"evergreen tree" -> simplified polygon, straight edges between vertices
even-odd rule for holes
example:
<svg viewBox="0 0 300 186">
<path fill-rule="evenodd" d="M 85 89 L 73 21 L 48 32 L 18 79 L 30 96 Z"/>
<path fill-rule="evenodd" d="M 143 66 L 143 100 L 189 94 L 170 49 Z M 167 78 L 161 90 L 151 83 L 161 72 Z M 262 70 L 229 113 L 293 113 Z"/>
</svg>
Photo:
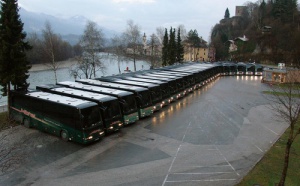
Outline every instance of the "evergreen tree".
<svg viewBox="0 0 300 186">
<path fill-rule="evenodd" d="M 177 62 L 182 63 L 184 59 L 184 48 L 182 44 L 181 37 L 180 28 L 178 28 L 177 38 L 176 57 Z"/>
<path fill-rule="evenodd" d="M 173 65 L 176 61 L 176 44 L 175 37 L 176 39 L 175 32 L 175 28 L 174 30 L 171 26 L 170 33 L 170 38 L 168 48 L 168 65 Z"/>
<path fill-rule="evenodd" d="M 281 21 L 285 23 L 292 22 L 294 18 L 294 14 L 297 9 L 297 0 L 276 0 L 273 5 L 273 11 L 272 9 L 273 15 L 276 19 L 280 19 Z"/>
<path fill-rule="evenodd" d="M 226 19 L 230 18 L 230 15 L 228 7 L 225 12 L 224 19 Z"/>
<path fill-rule="evenodd" d="M 14 90 L 18 89 L 27 90 L 28 86 L 27 80 L 29 76 L 28 71 L 31 67 L 28 60 L 27 60 L 25 52 L 32 47 L 25 41 L 26 35 L 23 31 L 23 24 L 20 18 L 18 4 L 17 0 L 1 0 L 0 23 L 0 85 L 3 87 L 2 90 L 4 96 L 8 95 L 8 101 L 9 99 L 9 92 L 12 84 Z M 9 101 L 8 103 L 9 108 Z"/>
<path fill-rule="evenodd" d="M 190 30 L 188 33 L 187 39 L 188 43 L 189 43 L 194 47 L 199 47 L 201 42 L 200 38 L 199 38 L 197 30 L 196 29 L 194 30 Z"/>
<path fill-rule="evenodd" d="M 259 6 L 258 11 L 258 24 L 259 28 L 262 28 L 264 25 L 264 20 L 266 13 L 266 4 L 264 0 L 263 0 Z"/>
<path fill-rule="evenodd" d="M 165 30 L 165 34 L 163 40 L 162 55 L 162 66 L 167 66 L 168 62 L 168 47 L 169 49 L 168 45 L 169 43 L 168 32 L 166 28 Z"/>
</svg>

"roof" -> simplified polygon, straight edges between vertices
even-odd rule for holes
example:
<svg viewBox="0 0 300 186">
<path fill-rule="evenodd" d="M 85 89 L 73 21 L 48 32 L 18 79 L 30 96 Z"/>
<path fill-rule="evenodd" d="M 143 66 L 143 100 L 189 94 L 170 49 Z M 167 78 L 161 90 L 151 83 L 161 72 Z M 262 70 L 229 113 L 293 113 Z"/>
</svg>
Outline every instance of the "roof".
<svg viewBox="0 0 300 186">
<path fill-rule="evenodd" d="M 66 87 L 61 87 L 59 88 L 53 88 L 52 91 L 57 92 L 68 94 L 70 94 L 70 96 L 74 95 L 75 96 L 79 96 L 83 98 L 86 98 L 95 100 L 100 101 L 104 101 L 117 100 L 117 98 L 112 96 L 98 93 L 86 91 L 82 90 L 74 89 Z"/>
<path fill-rule="evenodd" d="M 97 92 L 105 94 L 120 95 L 128 95 L 133 94 L 130 92 L 121 90 L 110 88 L 101 87 L 97 86 L 84 84 L 77 82 L 67 81 L 63 81 L 56 84 L 67 86 L 73 88 L 77 88 L 86 90 L 94 92 Z"/>
<path fill-rule="evenodd" d="M 139 91 L 143 91 L 148 90 L 148 89 L 141 87 L 132 85 L 128 85 L 122 84 L 111 82 L 106 82 L 97 80 L 89 79 L 81 79 L 76 81 L 86 83 L 97 86 L 101 86 L 108 87 L 114 89 L 121 89 L 128 90 Z"/>
<path fill-rule="evenodd" d="M 244 41 L 248 41 L 250 39 L 246 38 L 245 34 L 243 37 L 238 37 L 234 39 L 234 41 L 239 40 Z"/>
<path fill-rule="evenodd" d="M 92 103 L 96 105 L 96 104 L 90 101 L 74 98 L 69 97 L 51 93 L 39 91 L 34 91 L 36 92 L 32 92 L 25 94 L 28 96 L 33 97 L 58 103 L 62 104 L 69 105 L 77 107 L 84 104 L 88 104 Z"/>
</svg>

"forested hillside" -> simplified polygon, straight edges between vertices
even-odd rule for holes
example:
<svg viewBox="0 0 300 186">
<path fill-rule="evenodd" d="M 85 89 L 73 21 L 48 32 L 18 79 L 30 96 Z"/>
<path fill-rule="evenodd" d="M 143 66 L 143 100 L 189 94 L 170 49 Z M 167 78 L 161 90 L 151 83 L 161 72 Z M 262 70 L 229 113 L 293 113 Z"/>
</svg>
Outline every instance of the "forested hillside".
<svg viewBox="0 0 300 186">
<path fill-rule="evenodd" d="M 300 22 L 299 9 L 297 4 L 297 0 L 263 0 L 256 3 L 248 2 L 245 6 L 241 15 L 231 17 L 228 8 L 225 12 L 224 19 L 220 20 L 220 22 L 213 27 L 211 34 L 211 45 L 216 48 L 216 59 L 221 60 L 244 61 L 255 61 L 263 63 L 273 63 L 284 62 L 288 65 L 299 66 L 300 52 Z M 245 46 L 239 48 L 234 54 L 228 52 L 229 44 L 228 40 L 232 40 L 238 37 L 242 37 L 246 36 L 249 40 L 243 44 Z"/>
</svg>

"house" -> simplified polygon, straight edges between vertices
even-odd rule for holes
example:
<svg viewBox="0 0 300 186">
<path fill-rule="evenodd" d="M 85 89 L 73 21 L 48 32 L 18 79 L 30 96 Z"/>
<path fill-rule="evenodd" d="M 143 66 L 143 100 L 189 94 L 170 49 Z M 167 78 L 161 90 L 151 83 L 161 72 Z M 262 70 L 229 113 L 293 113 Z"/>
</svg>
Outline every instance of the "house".
<svg viewBox="0 0 300 186">
<path fill-rule="evenodd" d="M 209 58 L 209 49 L 207 45 L 207 42 L 201 38 L 200 37 L 200 42 L 198 45 L 194 45 L 186 41 L 183 42 L 184 50 L 184 61 L 210 61 Z"/>
<path fill-rule="evenodd" d="M 287 68 L 281 68 L 283 69 L 278 68 L 272 69 L 274 68 L 267 68 L 269 69 L 264 69 L 263 74 L 262 82 L 267 83 L 300 83 L 300 71 L 299 69 Z"/>
</svg>

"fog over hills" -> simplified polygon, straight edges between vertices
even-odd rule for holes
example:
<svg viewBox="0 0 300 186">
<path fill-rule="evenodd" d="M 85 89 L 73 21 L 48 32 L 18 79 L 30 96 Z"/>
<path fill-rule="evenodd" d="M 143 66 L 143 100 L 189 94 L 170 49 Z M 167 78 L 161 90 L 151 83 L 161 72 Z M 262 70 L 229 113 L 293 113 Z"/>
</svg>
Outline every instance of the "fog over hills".
<svg viewBox="0 0 300 186">
<path fill-rule="evenodd" d="M 36 34 L 41 34 L 42 31 L 45 27 L 45 21 L 49 21 L 55 33 L 61 35 L 63 39 L 71 43 L 72 45 L 77 43 L 79 39 L 80 35 L 82 35 L 88 19 L 83 16 L 78 15 L 68 18 L 68 19 L 56 17 L 51 15 L 49 15 L 42 13 L 29 12 L 23 8 L 21 8 L 19 12 L 21 17 L 21 19 L 24 24 L 24 31 L 28 34 L 34 32 L 38 33 Z M 116 34 L 118 34 L 118 32 L 111 30 L 104 28 L 106 27 L 99 26 L 99 27 L 102 31 L 104 34 L 105 38 L 110 38 Z"/>
</svg>

